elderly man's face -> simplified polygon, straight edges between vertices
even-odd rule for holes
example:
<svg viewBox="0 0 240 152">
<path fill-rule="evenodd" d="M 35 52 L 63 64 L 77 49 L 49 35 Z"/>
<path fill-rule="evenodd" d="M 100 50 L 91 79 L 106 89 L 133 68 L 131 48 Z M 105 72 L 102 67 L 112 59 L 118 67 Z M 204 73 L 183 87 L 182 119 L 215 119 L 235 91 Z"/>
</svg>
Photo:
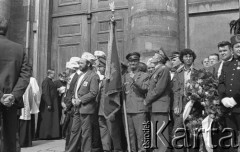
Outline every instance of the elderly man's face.
<svg viewBox="0 0 240 152">
<path fill-rule="evenodd" d="M 211 66 L 219 62 L 218 58 L 219 57 L 215 55 L 211 55 L 209 56 L 209 60 L 210 66 Z"/>
<path fill-rule="evenodd" d="M 148 72 L 151 73 L 152 73 L 155 68 L 155 64 L 151 63 L 148 65 Z"/>
<path fill-rule="evenodd" d="M 203 66 L 205 67 L 209 67 L 209 59 L 207 58 L 206 57 L 203 61 Z"/>
<path fill-rule="evenodd" d="M 55 76 L 55 71 L 51 71 L 51 74 L 50 72 L 49 77 L 53 79 Z"/>
<path fill-rule="evenodd" d="M 105 75 L 105 68 L 106 70 L 105 66 L 101 66 L 103 65 L 99 66 L 98 67 L 98 71 L 102 74 L 100 75 Z"/>
<path fill-rule="evenodd" d="M 139 60 L 130 60 L 128 64 L 129 64 L 129 68 L 132 70 L 136 70 L 138 66 L 139 62 Z"/>
<path fill-rule="evenodd" d="M 240 43 L 238 43 L 234 45 L 233 48 L 233 52 L 235 56 L 240 57 Z"/>
<path fill-rule="evenodd" d="M 180 65 L 181 63 L 180 59 L 178 58 L 180 57 L 176 57 L 172 59 L 171 60 L 173 69 L 174 68 Z"/>
</svg>

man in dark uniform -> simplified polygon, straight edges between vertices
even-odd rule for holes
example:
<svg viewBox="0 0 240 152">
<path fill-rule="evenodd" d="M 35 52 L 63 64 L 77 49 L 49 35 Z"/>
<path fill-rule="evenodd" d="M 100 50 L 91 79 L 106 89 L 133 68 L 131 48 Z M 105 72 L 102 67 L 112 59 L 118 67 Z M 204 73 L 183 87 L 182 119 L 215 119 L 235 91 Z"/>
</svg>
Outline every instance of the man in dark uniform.
<svg viewBox="0 0 240 152">
<path fill-rule="evenodd" d="M 221 74 L 219 80 L 219 93 L 222 100 L 221 101 L 223 105 L 227 108 L 230 113 L 226 115 L 225 120 L 227 126 L 225 126 L 232 129 L 235 131 L 236 135 L 238 135 L 240 130 L 240 106 L 239 108 L 240 102 L 240 52 L 240 36 L 239 34 L 231 37 L 232 50 L 234 55 L 233 59 L 230 61 L 225 62 L 223 65 Z M 237 148 L 230 147 L 232 151 L 237 151 Z M 234 143 L 239 143 L 236 141 L 234 141 Z"/>
<path fill-rule="evenodd" d="M 169 138 L 169 131 L 167 126 L 166 128 L 166 123 L 167 125 L 169 120 L 170 100 L 170 78 L 170 72 L 169 68 L 164 65 L 166 61 L 165 62 L 165 57 L 164 53 L 160 54 L 156 53 L 152 58 L 151 62 L 155 64 L 155 69 L 152 73 L 149 78 L 149 88 L 144 104 L 151 107 L 150 113 L 151 117 L 151 122 L 152 120 L 154 130 L 161 131 L 159 130 L 163 124 L 164 129 L 163 132 L 164 137 L 162 136 L 160 134 L 154 135 L 153 133 L 153 141 L 152 139 L 153 147 L 155 152 L 164 152 L 167 150 Z M 159 135 L 161 136 L 158 139 L 157 135 Z M 164 138 L 165 136 L 166 140 Z M 154 142 L 157 141 L 156 143 Z"/>
<path fill-rule="evenodd" d="M 29 83 L 31 74 L 31 69 L 28 65 L 27 61 L 28 61 L 26 54 L 23 49 L 21 45 L 16 43 L 9 40 L 5 37 L 7 31 L 8 25 L 8 21 L 4 18 L 0 17 L 0 50 L 1 54 L 0 59 L 0 99 L 1 97 L 0 104 L 0 119 L 1 117 L 0 124 L 0 152 L 17 152 L 16 137 L 17 132 L 18 128 L 17 110 L 24 107 L 22 97 Z"/>
<path fill-rule="evenodd" d="M 148 79 L 148 74 L 140 71 L 139 66 L 140 54 L 136 52 L 132 52 L 134 53 L 129 53 L 126 57 L 129 63 L 129 72 L 125 75 L 124 80 L 126 99 L 126 104 L 127 118 L 129 130 L 131 149 L 134 152 L 141 151 L 141 152 L 146 150 L 143 147 L 143 138 L 144 134 L 143 129 L 143 123 L 146 122 L 147 115 L 146 112 L 148 111 L 146 106 L 145 106 L 143 102 L 146 96 L 147 91 L 148 87 L 147 83 L 146 83 Z"/>
</svg>

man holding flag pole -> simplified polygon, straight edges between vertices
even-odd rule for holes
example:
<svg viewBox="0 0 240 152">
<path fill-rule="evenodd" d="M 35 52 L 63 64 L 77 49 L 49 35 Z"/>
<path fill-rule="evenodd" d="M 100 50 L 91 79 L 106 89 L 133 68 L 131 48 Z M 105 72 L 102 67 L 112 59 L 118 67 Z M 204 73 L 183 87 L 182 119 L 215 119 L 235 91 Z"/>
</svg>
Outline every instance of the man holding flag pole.
<svg viewBox="0 0 240 152">
<path fill-rule="evenodd" d="M 110 22 L 110 33 L 108 45 L 108 53 L 106 65 L 106 70 L 105 74 L 106 78 L 105 87 L 105 91 L 106 97 L 104 101 L 104 115 L 106 119 L 113 119 L 115 118 L 118 111 L 120 110 L 121 106 L 120 100 L 121 96 L 122 88 L 121 67 L 120 69 L 121 64 L 119 60 L 117 49 L 117 45 L 115 31 L 115 26 L 116 22 L 114 20 L 114 2 L 113 2 L 109 4 L 113 15 L 112 16 Z M 125 125 L 128 149 L 129 152 L 131 151 L 130 147 L 129 136 L 126 111 L 125 103 L 125 99 L 123 97 L 123 105 Z"/>
</svg>

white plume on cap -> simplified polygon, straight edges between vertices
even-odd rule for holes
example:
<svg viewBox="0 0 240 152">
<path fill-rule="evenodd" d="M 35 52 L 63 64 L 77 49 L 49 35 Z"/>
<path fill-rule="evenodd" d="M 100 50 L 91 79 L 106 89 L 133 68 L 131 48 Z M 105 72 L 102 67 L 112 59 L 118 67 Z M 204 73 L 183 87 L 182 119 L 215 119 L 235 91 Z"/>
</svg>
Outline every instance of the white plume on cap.
<svg viewBox="0 0 240 152">
<path fill-rule="evenodd" d="M 66 68 L 73 69 L 75 69 L 79 68 L 79 64 L 78 66 L 77 62 L 73 62 L 72 60 L 72 62 L 70 61 L 66 63 Z"/>
<path fill-rule="evenodd" d="M 80 62 L 80 58 L 78 57 L 71 57 L 70 60 L 70 62 Z"/>
<path fill-rule="evenodd" d="M 94 52 L 94 56 L 101 56 L 106 57 L 106 54 L 102 51 L 98 50 Z"/>
<path fill-rule="evenodd" d="M 85 59 L 91 62 L 95 61 L 96 59 L 96 57 L 92 54 L 88 52 L 84 52 L 81 57 L 83 59 Z"/>
</svg>

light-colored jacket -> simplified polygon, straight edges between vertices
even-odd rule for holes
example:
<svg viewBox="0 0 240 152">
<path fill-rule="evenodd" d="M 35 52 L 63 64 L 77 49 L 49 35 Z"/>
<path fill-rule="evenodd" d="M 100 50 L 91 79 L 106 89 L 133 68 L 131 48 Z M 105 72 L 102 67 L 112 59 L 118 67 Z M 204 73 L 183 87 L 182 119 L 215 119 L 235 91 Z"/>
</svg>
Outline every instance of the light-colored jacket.
<svg viewBox="0 0 240 152">
<path fill-rule="evenodd" d="M 35 78 L 31 77 L 30 80 L 30 82 L 23 96 L 24 108 L 21 109 L 21 114 L 20 119 L 23 120 L 31 120 L 31 114 L 37 114 L 39 112 L 40 96 L 41 96 L 40 92 L 39 87 Z"/>
</svg>

